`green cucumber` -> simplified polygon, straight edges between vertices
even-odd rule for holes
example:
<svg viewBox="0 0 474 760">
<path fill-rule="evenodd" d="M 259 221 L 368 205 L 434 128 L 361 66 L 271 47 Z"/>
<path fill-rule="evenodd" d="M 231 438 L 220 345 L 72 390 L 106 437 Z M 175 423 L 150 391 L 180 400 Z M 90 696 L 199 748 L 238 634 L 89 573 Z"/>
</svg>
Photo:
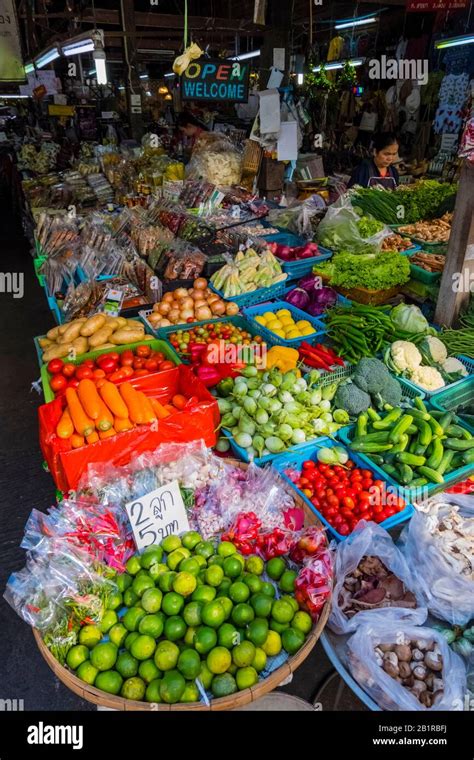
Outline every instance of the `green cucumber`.
<svg viewBox="0 0 474 760">
<path fill-rule="evenodd" d="M 474 463 L 474 449 L 471 449 L 463 453 L 463 463 L 466 464 L 470 464 Z"/>
<path fill-rule="evenodd" d="M 419 445 L 422 446 L 427 447 L 430 443 L 432 439 L 432 430 L 430 426 L 426 421 L 419 419 L 415 419 L 414 423 L 417 427 L 419 431 L 419 437 L 418 435 Z"/>
<path fill-rule="evenodd" d="M 427 466 L 436 470 L 437 470 L 441 463 L 443 458 L 444 452 L 444 447 L 442 441 L 438 438 L 434 438 L 432 445 L 432 449 L 429 457 L 426 462 Z"/>
<path fill-rule="evenodd" d="M 445 428 L 446 433 L 449 437 L 460 438 L 465 440 L 469 440 L 473 437 L 470 432 L 466 429 L 458 425 L 452 424 Z"/>
<path fill-rule="evenodd" d="M 392 425 L 396 423 L 403 414 L 403 409 L 393 409 L 382 420 L 374 421 L 373 424 L 373 428 L 377 430 L 386 430 L 392 427 Z"/>
<path fill-rule="evenodd" d="M 402 452 L 405 451 L 408 445 L 409 441 L 410 440 L 408 435 L 404 433 L 400 437 L 400 439 L 398 443 L 394 445 L 392 451 L 389 453 L 393 454 L 397 454 Z"/>
<path fill-rule="evenodd" d="M 437 468 L 437 472 L 442 475 L 447 471 L 451 469 L 451 465 L 455 454 L 455 450 L 445 450 L 440 464 Z"/>
<path fill-rule="evenodd" d="M 426 414 L 427 413 L 427 409 L 421 397 L 417 396 L 414 400 L 414 404 L 415 408 L 422 412 Z"/>
<path fill-rule="evenodd" d="M 406 452 L 399 453 L 396 458 L 398 462 L 419 468 L 419 467 L 424 465 L 427 459 L 423 456 L 419 456 Z"/>
<path fill-rule="evenodd" d="M 411 481 L 410 486 L 410 490 L 420 488 L 424 486 L 428 483 L 428 479 L 421 477 L 420 477 Z"/>
<path fill-rule="evenodd" d="M 420 475 L 426 477 L 430 481 L 434 483 L 440 484 L 444 483 L 444 479 L 442 474 L 432 468 L 428 466 L 421 466 L 417 468 Z"/>
<path fill-rule="evenodd" d="M 474 447 L 474 437 L 468 440 L 455 438 L 450 437 L 445 439 L 444 444 L 445 448 L 452 449 L 459 451 L 464 451 Z"/>
<path fill-rule="evenodd" d="M 358 452 L 370 454 L 371 453 L 380 453 L 386 451 L 392 450 L 392 444 L 386 444 L 375 442 L 359 441 L 357 442 L 352 442 L 350 446 L 351 450 Z"/>
<path fill-rule="evenodd" d="M 376 410 L 371 407 L 367 410 L 367 414 L 370 421 L 372 422 L 381 420 L 381 416 L 376 412 Z"/>
<path fill-rule="evenodd" d="M 396 423 L 392 429 L 390 433 L 389 439 L 393 444 L 398 443 L 402 434 L 406 433 L 407 428 L 414 422 L 414 417 L 410 414 L 404 414 Z"/>
<path fill-rule="evenodd" d="M 413 470 L 409 465 L 405 464 L 401 464 L 397 467 L 399 474 L 399 481 L 404 485 L 408 485 L 414 478 L 414 474 Z"/>
<path fill-rule="evenodd" d="M 361 437 L 367 435 L 367 425 L 368 419 L 367 414 L 360 414 L 357 420 L 355 433 L 356 437 Z"/>
</svg>

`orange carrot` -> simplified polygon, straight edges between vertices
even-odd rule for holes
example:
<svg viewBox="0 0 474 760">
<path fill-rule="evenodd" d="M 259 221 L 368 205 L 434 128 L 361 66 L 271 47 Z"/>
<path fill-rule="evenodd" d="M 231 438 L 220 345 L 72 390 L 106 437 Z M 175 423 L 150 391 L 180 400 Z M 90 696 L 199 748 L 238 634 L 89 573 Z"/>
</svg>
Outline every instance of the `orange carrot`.
<svg viewBox="0 0 474 760">
<path fill-rule="evenodd" d="M 169 415 L 174 413 L 178 410 L 175 407 L 170 404 L 166 404 L 164 407 L 167 412 L 168 410 L 168 413 Z"/>
<path fill-rule="evenodd" d="M 91 419 L 96 420 L 98 419 L 100 412 L 100 398 L 95 385 L 91 379 L 82 379 L 79 384 L 77 391 L 80 401 L 86 413 Z"/>
<path fill-rule="evenodd" d="M 56 429 L 56 433 L 60 438 L 65 439 L 69 438 L 73 435 L 74 431 L 74 426 L 72 422 L 68 408 L 66 407 L 60 419 Z"/>
<path fill-rule="evenodd" d="M 168 410 L 156 399 L 149 397 L 149 401 L 155 414 L 158 419 L 163 419 L 169 416 L 170 414 Z"/>
<path fill-rule="evenodd" d="M 98 419 L 96 421 L 96 428 L 100 431 L 104 432 L 109 430 L 113 425 L 113 416 L 110 411 L 105 404 L 103 400 L 99 396 L 100 407 L 100 411 Z"/>
<path fill-rule="evenodd" d="M 114 427 L 117 432 L 121 432 L 133 429 L 134 425 L 128 418 L 116 417 L 114 419 Z"/>
<path fill-rule="evenodd" d="M 85 444 L 85 438 L 82 436 L 75 434 L 73 434 L 70 439 L 71 445 L 73 449 L 80 448 L 84 446 Z"/>
<path fill-rule="evenodd" d="M 89 435 L 86 439 L 88 444 L 92 444 L 97 442 L 98 440 L 99 442 L 99 436 L 97 432 L 95 431 Z"/>
<path fill-rule="evenodd" d="M 72 422 L 77 433 L 82 436 L 86 437 L 94 431 L 94 423 L 85 413 L 75 389 L 71 388 L 66 388 L 66 398 Z"/>
<path fill-rule="evenodd" d="M 104 439 L 110 438 L 116 435 L 116 430 L 112 427 L 105 431 L 100 431 L 99 433 L 99 437 L 102 441 Z"/>
<path fill-rule="evenodd" d="M 157 421 L 157 418 L 149 399 L 143 392 L 138 392 L 142 406 L 144 417 L 144 422 L 148 424 L 152 423 Z"/>
<path fill-rule="evenodd" d="M 130 420 L 137 424 L 142 424 L 145 422 L 144 417 L 144 409 L 137 391 L 133 388 L 129 382 L 122 382 L 119 388 L 120 393 L 127 406 Z"/>
<path fill-rule="evenodd" d="M 100 396 L 109 409 L 114 415 L 116 417 L 127 419 L 129 415 L 127 406 L 121 396 L 117 387 L 114 383 L 106 381 L 100 388 Z"/>
</svg>

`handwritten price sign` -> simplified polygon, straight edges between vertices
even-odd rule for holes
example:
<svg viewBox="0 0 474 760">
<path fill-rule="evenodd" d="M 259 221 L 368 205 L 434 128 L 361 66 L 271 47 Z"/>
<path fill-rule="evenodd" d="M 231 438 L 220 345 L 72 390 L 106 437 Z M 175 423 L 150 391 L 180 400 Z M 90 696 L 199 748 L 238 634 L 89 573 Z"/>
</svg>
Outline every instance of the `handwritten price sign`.
<svg viewBox="0 0 474 760">
<path fill-rule="evenodd" d="M 167 536 L 184 532 L 189 530 L 189 524 L 184 504 L 177 481 L 176 480 L 147 494 L 139 499 L 133 500 L 125 505 L 133 530 L 135 542 L 139 551 L 153 544 L 158 544 Z"/>
</svg>

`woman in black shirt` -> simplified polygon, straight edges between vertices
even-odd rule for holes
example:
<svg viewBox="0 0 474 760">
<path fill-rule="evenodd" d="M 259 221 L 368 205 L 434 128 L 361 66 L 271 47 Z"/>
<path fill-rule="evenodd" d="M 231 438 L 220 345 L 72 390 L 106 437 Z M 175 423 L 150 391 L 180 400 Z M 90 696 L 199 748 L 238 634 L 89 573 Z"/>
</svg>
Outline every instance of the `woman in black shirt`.
<svg viewBox="0 0 474 760">
<path fill-rule="evenodd" d="M 359 185 L 363 187 L 368 187 L 379 185 L 388 189 L 393 189 L 399 184 L 399 176 L 398 172 L 392 164 L 398 155 L 399 143 L 394 133 L 382 133 L 375 136 L 373 140 L 373 157 L 370 159 L 365 159 L 352 173 L 348 186 Z"/>
</svg>

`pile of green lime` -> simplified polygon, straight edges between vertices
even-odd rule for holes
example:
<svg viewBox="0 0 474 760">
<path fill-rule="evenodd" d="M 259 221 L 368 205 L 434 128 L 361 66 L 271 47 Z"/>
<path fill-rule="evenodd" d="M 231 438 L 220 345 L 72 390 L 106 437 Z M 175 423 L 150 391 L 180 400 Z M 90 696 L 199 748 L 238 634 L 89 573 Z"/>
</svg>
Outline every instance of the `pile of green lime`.
<svg viewBox="0 0 474 760">
<path fill-rule="evenodd" d="M 223 541 L 217 544 L 203 540 L 198 532 L 190 531 L 180 536 L 169 536 L 158 546 L 151 546 L 128 560 L 125 573 L 117 577 L 118 591 L 110 597 L 107 610 L 99 625 L 86 625 L 80 630 L 79 643 L 69 650 L 66 663 L 83 681 L 111 694 L 134 700 L 143 700 L 154 703 L 191 703 L 201 700 L 196 678 L 216 699 L 256 685 L 269 657 L 278 655 L 283 648 L 291 656 L 300 649 L 312 627 L 311 617 L 300 609 L 293 595 L 297 572 L 290 570 L 283 558 L 274 558 L 266 563 L 258 556 L 243 558 L 232 543 Z M 273 583 L 261 579 L 264 570 Z M 276 585 L 281 595 L 276 599 Z"/>
</svg>

